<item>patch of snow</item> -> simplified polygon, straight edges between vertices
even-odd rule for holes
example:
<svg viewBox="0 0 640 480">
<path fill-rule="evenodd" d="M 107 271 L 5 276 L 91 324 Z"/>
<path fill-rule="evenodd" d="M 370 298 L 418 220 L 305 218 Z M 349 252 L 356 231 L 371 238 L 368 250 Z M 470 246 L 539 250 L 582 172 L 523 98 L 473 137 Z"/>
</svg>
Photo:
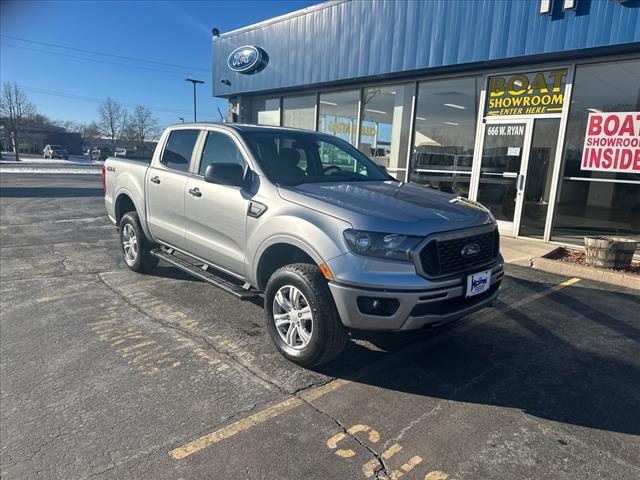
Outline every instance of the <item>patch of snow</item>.
<svg viewBox="0 0 640 480">
<path fill-rule="evenodd" d="M 102 170 L 94 169 L 70 168 L 48 168 L 26 167 L 17 168 L 11 167 L 0 167 L 0 174 L 10 173 L 33 174 L 79 174 L 100 175 Z"/>
</svg>

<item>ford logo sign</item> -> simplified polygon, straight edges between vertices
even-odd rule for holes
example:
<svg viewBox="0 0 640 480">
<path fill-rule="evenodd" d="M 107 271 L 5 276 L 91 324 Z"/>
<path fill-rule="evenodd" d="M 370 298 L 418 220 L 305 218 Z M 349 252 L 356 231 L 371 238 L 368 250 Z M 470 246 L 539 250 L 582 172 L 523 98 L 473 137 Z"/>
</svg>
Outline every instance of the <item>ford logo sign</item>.
<svg viewBox="0 0 640 480">
<path fill-rule="evenodd" d="M 247 73 L 252 72 L 262 66 L 265 56 L 263 51 L 257 47 L 253 46 L 243 46 L 232 51 L 227 60 L 228 67 L 233 71 L 241 73 Z"/>
<path fill-rule="evenodd" d="M 469 244 L 464 247 L 461 251 L 461 255 L 466 258 L 472 257 L 480 253 L 481 249 L 480 245 L 473 243 L 474 244 Z"/>
</svg>

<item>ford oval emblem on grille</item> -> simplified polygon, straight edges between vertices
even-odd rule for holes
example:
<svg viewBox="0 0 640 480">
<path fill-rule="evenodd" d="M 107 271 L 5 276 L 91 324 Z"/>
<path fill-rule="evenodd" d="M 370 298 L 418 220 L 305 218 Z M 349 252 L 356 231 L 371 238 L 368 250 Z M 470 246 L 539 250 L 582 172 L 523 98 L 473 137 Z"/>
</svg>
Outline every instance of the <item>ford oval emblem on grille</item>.
<svg viewBox="0 0 640 480">
<path fill-rule="evenodd" d="M 481 250 L 480 244 L 474 243 L 473 244 L 469 244 L 464 247 L 461 251 L 461 255 L 466 258 L 468 258 L 477 255 Z"/>
</svg>

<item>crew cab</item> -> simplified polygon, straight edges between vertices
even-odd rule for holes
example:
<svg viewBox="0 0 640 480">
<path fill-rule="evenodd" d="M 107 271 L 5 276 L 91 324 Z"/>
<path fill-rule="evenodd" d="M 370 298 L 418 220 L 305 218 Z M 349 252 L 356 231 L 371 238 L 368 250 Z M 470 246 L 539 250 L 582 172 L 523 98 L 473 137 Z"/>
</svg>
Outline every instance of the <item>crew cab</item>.
<svg viewBox="0 0 640 480">
<path fill-rule="evenodd" d="M 150 272 L 162 259 L 241 298 L 261 295 L 264 299 L 265 326 L 279 351 L 290 360 L 307 367 L 333 360 L 345 348 L 350 330 L 408 330 L 451 322 L 490 305 L 498 294 L 503 274 L 497 225 L 489 211 L 475 202 L 398 181 L 349 143 L 331 135 L 295 129 L 235 124 L 196 123 L 171 126 L 163 132 L 149 165 L 123 158 L 108 158 L 103 167 L 105 202 L 109 217 L 118 228 L 125 264 L 135 272 Z"/>
</svg>

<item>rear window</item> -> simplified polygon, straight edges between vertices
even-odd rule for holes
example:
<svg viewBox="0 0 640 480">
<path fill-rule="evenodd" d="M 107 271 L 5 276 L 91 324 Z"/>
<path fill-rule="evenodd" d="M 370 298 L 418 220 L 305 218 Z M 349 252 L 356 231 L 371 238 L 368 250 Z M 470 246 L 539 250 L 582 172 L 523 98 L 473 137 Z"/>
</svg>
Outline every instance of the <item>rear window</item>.
<svg viewBox="0 0 640 480">
<path fill-rule="evenodd" d="M 170 133 L 168 140 L 160 161 L 162 164 L 171 169 L 184 172 L 188 172 L 193 150 L 199 134 L 199 130 L 175 130 Z"/>
</svg>

